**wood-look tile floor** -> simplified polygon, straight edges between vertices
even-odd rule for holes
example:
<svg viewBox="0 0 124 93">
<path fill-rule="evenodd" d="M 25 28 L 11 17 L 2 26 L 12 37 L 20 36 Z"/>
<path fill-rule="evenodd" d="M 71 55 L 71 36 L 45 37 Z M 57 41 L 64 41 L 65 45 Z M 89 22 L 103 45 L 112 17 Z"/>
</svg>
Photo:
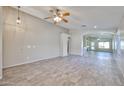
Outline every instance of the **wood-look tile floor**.
<svg viewBox="0 0 124 93">
<path fill-rule="evenodd" d="M 15 86 L 25 85 L 36 86 L 43 85 L 41 86 L 50 85 L 48 86 L 55 85 L 53 86 L 61 85 L 65 86 L 76 85 L 81 85 L 79 86 L 86 85 L 117 85 L 124 85 L 124 78 L 122 74 L 117 65 L 117 63 L 113 58 L 111 55 L 101 54 L 97 54 L 93 56 L 82 56 L 84 57 L 78 56 L 74 56 L 74 55 L 66 57 L 60 57 L 41 61 L 23 65 L 18 66 L 5 69 L 4 70 L 4 77 L 1 81 L 0 79 L 0 85 L 8 85 L 12 86 L 17 85 Z"/>
</svg>

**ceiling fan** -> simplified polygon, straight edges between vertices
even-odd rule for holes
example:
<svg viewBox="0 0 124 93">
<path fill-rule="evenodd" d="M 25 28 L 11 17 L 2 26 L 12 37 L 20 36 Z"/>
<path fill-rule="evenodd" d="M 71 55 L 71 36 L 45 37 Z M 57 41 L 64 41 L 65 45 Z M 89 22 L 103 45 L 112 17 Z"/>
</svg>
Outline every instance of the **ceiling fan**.
<svg viewBox="0 0 124 93">
<path fill-rule="evenodd" d="M 63 21 L 66 23 L 68 23 L 68 20 L 64 18 L 67 16 L 70 16 L 70 13 L 67 11 L 62 10 L 58 9 L 52 9 L 54 10 L 49 10 L 50 13 L 52 13 L 52 15 L 48 17 L 44 18 L 45 19 L 53 19 L 55 25 L 56 24 L 60 22 Z"/>
</svg>

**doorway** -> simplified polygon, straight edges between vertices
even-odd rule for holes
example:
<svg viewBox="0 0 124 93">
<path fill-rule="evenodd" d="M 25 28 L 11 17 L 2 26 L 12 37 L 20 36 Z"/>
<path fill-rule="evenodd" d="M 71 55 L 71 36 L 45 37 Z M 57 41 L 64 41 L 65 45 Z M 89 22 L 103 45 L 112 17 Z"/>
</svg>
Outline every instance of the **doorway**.
<svg viewBox="0 0 124 93">
<path fill-rule="evenodd" d="M 112 45 L 112 39 L 110 38 L 106 38 L 100 37 L 102 38 L 96 37 L 94 35 L 94 37 L 86 35 L 86 36 L 83 37 L 83 42 L 84 48 L 88 53 L 88 51 L 101 52 L 111 52 L 109 53 L 113 52 Z"/>
</svg>

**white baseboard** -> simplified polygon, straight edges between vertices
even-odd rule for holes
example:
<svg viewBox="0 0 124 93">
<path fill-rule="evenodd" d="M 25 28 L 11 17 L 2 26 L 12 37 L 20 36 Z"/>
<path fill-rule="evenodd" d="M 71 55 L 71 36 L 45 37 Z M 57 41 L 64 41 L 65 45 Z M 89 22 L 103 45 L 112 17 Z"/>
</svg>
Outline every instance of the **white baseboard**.
<svg viewBox="0 0 124 93">
<path fill-rule="evenodd" d="M 19 64 L 15 64 L 7 66 L 2 67 L 5 69 L 6 68 L 17 66 L 27 64 L 39 61 L 50 59 L 58 57 L 61 57 L 59 56 L 54 56 L 52 57 L 39 59 L 28 61 L 22 62 Z"/>
<path fill-rule="evenodd" d="M 80 55 L 81 57 L 81 53 L 75 53 L 73 52 L 69 54 L 74 55 Z"/>
</svg>

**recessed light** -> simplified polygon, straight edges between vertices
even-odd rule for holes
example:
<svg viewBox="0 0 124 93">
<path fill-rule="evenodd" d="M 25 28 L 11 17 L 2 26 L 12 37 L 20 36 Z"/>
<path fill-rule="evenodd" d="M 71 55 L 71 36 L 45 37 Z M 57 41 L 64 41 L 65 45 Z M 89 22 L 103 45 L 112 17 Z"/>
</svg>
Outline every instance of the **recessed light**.
<svg viewBox="0 0 124 93">
<path fill-rule="evenodd" d="M 97 39 L 98 42 L 100 39 Z"/>
<path fill-rule="evenodd" d="M 98 26 L 94 26 L 95 30 L 97 27 Z"/>
<path fill-rule="evenodd" d="M 82 25 L 82 27 L 86 27 L 88 25 Z"/>
</svg>

